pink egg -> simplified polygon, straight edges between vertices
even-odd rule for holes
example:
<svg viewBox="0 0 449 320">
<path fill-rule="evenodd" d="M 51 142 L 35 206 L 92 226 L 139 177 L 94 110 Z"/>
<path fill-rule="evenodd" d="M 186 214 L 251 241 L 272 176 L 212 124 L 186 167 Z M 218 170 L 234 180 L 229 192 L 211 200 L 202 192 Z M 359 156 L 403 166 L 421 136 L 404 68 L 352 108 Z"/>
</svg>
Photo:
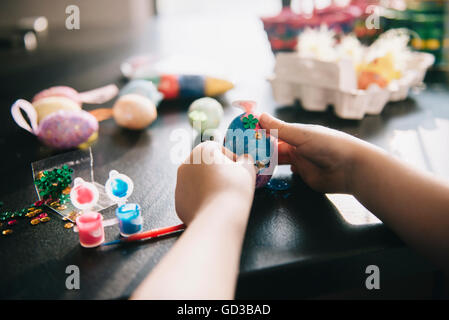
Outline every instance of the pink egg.
<svg viewBox="0 0 449 320">
<path fill-rule="evenodd" d="M 67 149 L 76 147 L 85 142 L 96 132 L 97 132 L 99 127 L 98 122 L 94 116 L 84 110 L 76 111 L 62 110 L 51 114 L 45 118 L 40 122 L 38 135 L 39 139 L 49 146 L 59 149 Z"/>
<path fill-rule="evenodd" d="M 78 92 L 74 89 L 70 87 L 66 86 L 55 86 L 44 90 L 36 94 L 33 99 L 32 102 L 33 103 L 39 100 L 47 97 L 60 96 L 68 98 L 72 100 L 80 105 L 82 105 L 82 101 Z"/>
</svg>

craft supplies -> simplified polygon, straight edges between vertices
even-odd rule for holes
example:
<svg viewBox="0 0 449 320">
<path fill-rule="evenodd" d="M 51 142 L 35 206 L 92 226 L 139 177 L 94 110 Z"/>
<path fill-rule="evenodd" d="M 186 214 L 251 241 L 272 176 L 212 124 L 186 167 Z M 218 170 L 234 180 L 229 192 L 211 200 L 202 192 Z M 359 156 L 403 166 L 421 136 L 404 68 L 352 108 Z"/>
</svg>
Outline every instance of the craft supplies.
<svg viewBox="0 0 449 320">
<path fill-rule="evenodd" d="M 143 220 L 140 207 L 138 204 L 130 203 L 126 203 L 128 198 L 133 193 L 133 182 L 128 176 L 119 173 L 115 170 L 111 170 L 109 174 L 109 178 L 106 183 L 105 186 L 106 193 L 110 199 L 117 203 L 116 216 L 119 223 L 120 234 L 125 237 L 132 235 L 141 231 L 143 226 Z"/>
<path fill-rule="evenodd" d="M 224 139 L 224 146 L 237 155 L 247 154 L 251 155 L 255 162 L 254 164 L 257 169 L 256 182 L 256 189 L 264 186 L 270 179 L 274 170 L 275 166 L 272 161 L 275 154 L 275 147 L 277 147 L 277 140 L 263 129 L 259 124 L 257 115 L 255 112 L 256 103 L 252 101 L 235 101 L 232 105 L 243 109 L 245 112 L 233 120 L 229 126 Z"/>
<path fill-rule="evenodd" d="M 31 103 L 23 99 L 19 99 L 12 105 L 11 110 L 12 117 L 19 126 L 37 136 L 45 144 L 51 147 L 59 149 L 67 149 L 77 147 L 87 147 L 89 143 L 95 141 L 98 135 L 98 122 L 94 116 L 87 112 L 81 109 L 83 102 L 97 104 L 105 102 L 117 95 L 119 89 L 114 85 L 109 85 L 104 87 L 81 93 L 72 88 L 64 86 L 56 86 L 42 91 L 35 95 Z M 25 112 L 29 120 L 29 124 L 25 119 L 20 110 Z"/>
<path fill-rule="evenodd" d="M 204 75 L 192 74 L 175 74 L 160 72 L 159 68 L 155 65 L 156 59 L 150 56 L 136 56 L 128 59 L 122 63 L 121 68 L 122 74 L 129 79 L 143 79 L 152 81 L 156 86 L 159 92 L 163 94 L 163 99 L 168 100 L 182 98 L 193 99 L 208 96 L 213 97 L 223 94 L 233 88 L 233 83 L 225 79 L 218 78 Z"/>
<path fill-rule="evenodd" d="M 113 116 L 117 124 L 128 129 L 137 130 L 143 129 L 150 125 L 157 117 L 157 111 L 154 102 L 142 95 L 132 93 L 121 96 L 115 103 L 112 110 Z"/>
<path fill-rule="evenodd" d="M 74 181 L 74 186 L 70 193 L 70 198 L 73 205 L 77 208 L 83 211 L 81 215 L 77 217 L 76 222 L 78 229 L 79 239 L 81 246 L 88 248 L 96 247 L 97 246 L 104 242 L 104 235 L 103 216 L 98 212 L 90 211 L 96 204 L 99 197 L 99 193 L 96 187 L 92 183 L 86 182 L 81 178 L 77 177 Z"/>
<path fill-rule="evenodd" d="M 189 121 L 193 128 L 202 133 L 203 132 L 208 129 L 214 129 L 218 127 L 223 117 L 223 108 L 221 104 L 215 99 L 209 97 L 205 97 L 196 100 L 191 104 L 188 110 L 188 115 Z"/>
<path fill-rule="evenodd" d="M 175 232 L 181 231 L 185 229 L 187 225 L 181 224 L 178 225 L 150 230 L 132 235 L 128 237 L 115 240 L 102 244 L 105 245 L 103 246 L 123 243 L 139 241 L 145 240 L 171 234 Z"/>
<path fill-rule="evenodd" d="M 42 142 L 51 147 L 62 149 L 74 148 L 87 141 L 98 132 L 98 121 L 92 115 L 85 111 L 81 110 L 76 111 L 72 110 L 61 110 L 53 113 L 47 116 L 38 124 L 38 118 L 36 110 L 28 101 L 20 99 L 15 102 L 11 108 L 11 113 L 16 123 L 24 129 L 37 136 Z M 30 121 L 30 125 L 24 118 L 20 110 L 24 110 Z"/>
<path fill-rule="evenodd" d="M 190 99 L 208 96 L 214 97 L 223 94 L 233 88 L 233 84 L 226 80 L 207 76 L 197 75 L 175 75 L 165 74 L 155 79 L 149 78 L 157 83 L 158 83 L 158 89 L 163 95 L 166 100 L 172 99 L 185 98 Z"/>
<path fill-rule="evenodd" d="M 46 211 L 46 206 L 61 216 L 63 220 L 70 220 L 70 222 L 75 222 L 80 210 L 74 207 L 70 199 L 70 195 L 74 173 L 86 181 L 94 184 L 99 193 L 99 199 L 92 211 L 99 211 L 114 205 L 114 204 L 105 193 L 104 184 L 100 184 L 95 181 L 93 166 L 93 156 L 90 148 L 85 150 L 78 150 L 61 153 L 52 157 L 40 160 L 32 163 L 33 176 L 36 183 L 36 192 L 39 198 L 44 205 L 40 208 Z"/>
</svg>

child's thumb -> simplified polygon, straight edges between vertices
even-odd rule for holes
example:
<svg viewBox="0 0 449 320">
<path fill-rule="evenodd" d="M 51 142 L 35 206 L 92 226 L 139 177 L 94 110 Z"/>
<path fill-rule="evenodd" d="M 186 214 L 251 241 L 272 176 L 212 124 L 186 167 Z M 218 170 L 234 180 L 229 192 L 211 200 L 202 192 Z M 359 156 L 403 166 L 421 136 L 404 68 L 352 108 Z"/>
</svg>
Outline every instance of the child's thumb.
<svg viewBox="0 0 449 320">
<path fill-rule="evenodd" d="M 285 122 L 274 117 L 266 113 L 262 113 L 259 118 L 260 126 L 264 129 L 269 130 L 270 134 L 271 134 L 288 143 L 296 146 L 301 144 L 304 140 L 303 133 L 304 135 L 303 129 L 299 128 L 297 124 L 293 124 Z"/>
<path fill-rule="evenodd" d="M 236 161 L 237 163 L 247 169 L 250 174 L 255 177 L 256 173 L 256 168 L 254 164 L 254 161 L 251 155 L 247 154 L 243 154 L 238 157 Z"/>
</svg>

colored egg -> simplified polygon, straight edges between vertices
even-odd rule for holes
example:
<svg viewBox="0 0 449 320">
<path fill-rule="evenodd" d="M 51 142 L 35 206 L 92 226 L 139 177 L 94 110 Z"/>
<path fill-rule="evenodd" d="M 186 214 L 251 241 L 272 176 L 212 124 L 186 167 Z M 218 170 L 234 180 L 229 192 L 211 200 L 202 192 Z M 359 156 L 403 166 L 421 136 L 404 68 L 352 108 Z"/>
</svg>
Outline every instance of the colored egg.
<svg viewBox="0 0 449 320">
<path fill-rule="evenodd" d="M 72 111 L 62 110 L 54 113 L 44 118 L 39 127 L 38 135 L 39 139 L 49 146 L 59 149 L 67 149 L 76 147 L 89 139 L 92 135 L 98 131 L 98 121 L 89 113 L 83 110 L 77 111 Z"/>
<path fill-rule="evenodd" d="M 38 123 L 39 123 L 48 116 L 58 111 L 64 110 L 68 110 L 77 111 L 81 110 L 80 104 L 68 98 L 60 96 L 53 96 L 51 97 L 47 97 L 37 100 L 33 105 L 37 113 L 38 117 Z"/>
<path fill-rule="evenodd" d="M 120 97 L 113 106 L 113 116 L 117 124 L 122 127 L 134 130 L 140 130 L 145 128 L 155 120 L 157 116 L 157 112 L 155 104 L 149 99 L 141 95 L 135 94 L 128 94 Z"/>
<path fill-rule="evenodd" d="M 270 163 L 273 153 L 276 141 L 275 138 L 266 133 L 266 131 L 261 128 L 255 115 L 251 113 L 245 112 L 233 120 L 229 126 L 224 139 L 224 146 L 237 155 L 248 154 L 254 159 L 257 170 L 256 181 L 256 188 L 262 187 L 268 183 L 272 175 L 272 171 L 270 167 Z"/>
<path fill-rule="evenodd" d="M 132 80 L 120 90 L 120 96 L 126 95 L 132 93 L 141 95 L 150 99 L 157 107 L 164 96 L 157 90 L 157 89 L 153 82 L 146 80 L 142 80 Z"/>
<path fill-rule="evenodd" d="M 381 88 L 385 88 L 388 84 L 388 82 L 379 74 L 372 72 L 367 71 L 363 71 L 359 74 L 358 79 L 358 88 L 362 90 L 366 90 L 371 84 L 375 84 L 379 86 Z"/>
<path fill-rule="evenodd" d="M 221 104 L 215 99 L 209 97 L 205 97 L 196 100 L 191 104 L 188 110 L 188 115 L 190 124 L 196 129 L 201 132 L 203 132 L 207 129 L 213 129 L 218 128 L 219 125 L 223 116 L 223 108 Z"/>
<path fill-rule="evenodd" d="M 70 87 L 66 86 L 55 86 L 44 90 L 36 94 L 33 98 L 32 102 L 33 104 L 39 100 L 49 97 L 64 97 L 74 101 L 75 102 L 79 105 L 81 106 L 82 105 L 82 101 L 78 92 L 74 89 Z"/>
<path fill-rule="evenodd" d="M 111 184 L 111 190 L 114 196 L 119 197 L 121 198 L 126 196 L 128 189 L 128 184 L 124 181 L 120 179 L 114 179 Z"/>
</svg>

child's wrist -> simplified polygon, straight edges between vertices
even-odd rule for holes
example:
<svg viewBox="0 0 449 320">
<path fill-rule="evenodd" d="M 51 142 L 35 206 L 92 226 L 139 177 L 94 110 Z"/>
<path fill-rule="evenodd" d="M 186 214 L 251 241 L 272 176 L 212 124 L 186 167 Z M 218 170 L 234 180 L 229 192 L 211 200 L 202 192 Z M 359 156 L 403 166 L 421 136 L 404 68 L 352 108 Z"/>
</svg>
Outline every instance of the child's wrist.
<svg viewBox="0 0 449 320">
<path fill-rule="evenodd" d="M 246 226 L 252 202 L 252 198 L 250 199 L 240 194 L 227 192 L 226 194 L 218 194 L 210 197 L 200 210 L 198 216 L 203 215 L 209 216 L 213 219 L 219 219 L 228 224 L 235 224 L 241 226 Z"/>
<path fill-rule="evenodd" d="M 356 196 L 362 187 L 366 182 L 366 175 L 373 161 L 379 161 L 380 157 L 386 152 L 379 148 L 365 142 L 360 142 L 354 149 L 353 154 L 351 162 L 351 167 L 349 175 L 350 177 L 348 187 L 348 193 Z"/>
</svg>

